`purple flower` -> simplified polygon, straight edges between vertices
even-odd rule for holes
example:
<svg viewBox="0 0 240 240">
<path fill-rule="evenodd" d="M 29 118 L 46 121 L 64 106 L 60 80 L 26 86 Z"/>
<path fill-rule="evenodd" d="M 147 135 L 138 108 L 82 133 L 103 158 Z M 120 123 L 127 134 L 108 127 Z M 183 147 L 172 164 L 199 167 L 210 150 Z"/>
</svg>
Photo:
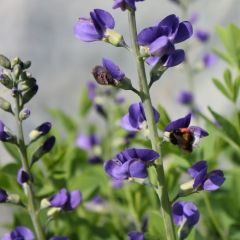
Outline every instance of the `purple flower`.
<svg viewBox="0 0 240 240">
<path fill-rule="evenodd" d="M 172 144 L 177 145 L 183 150 L 191 152 L 193 148 L 198 146 L 200 139 L 200 138 L 208 136 L 208 132 L 203 129 L 199 127 L 195 126 L 191 126 L 189 127 L 191 119 L 191 112 L 184 117 L 176 120 L 167 125 L 165 129 L 164 138 L 165 140 L 169 140 Z"/>
<path fill-rule="evenodd" d="M 196 37 L 199 41 L 204 43 L 208 41 L 210 36 L 209 32 L 208 32 L 204 30 L 197 30 L 195 35 Z"/>
<path fill-rule="evenodd" d="M 52 237 L 48 240 L 69 240 L 69 238 L 67 237 L 59 237 L 55 236 L 53 237 Z"/>
<path fill-rule="evenodd" d="M 193 103 L 194 98 L 192 93 L 188 91 L 181 91 L 178 97 L 178 102 L 184 105 L 188 105 Z"/>
<path fill-rule="evenodd" d="M 174 44 L 176 44 L 186 40 L 191 37 L 193 32 L 191 23 L 187 21 L 179 22 L 179 18 L 173 14 L 168 16 L 158 23 L 158 25 L 143 29 L 138 35 L 137 40 L 140 46 L 147 47 L 150 56 L 145 61 L 150 65 L 154 65 L 160 62 L 164 67 L 172 67 L 177 65 L 184 61 L 185 57 L 185 52 L 181 49 L 176 50 Z"/>
<path fill-rule="evenodd" d="M 81 148 L 85 150 L 90 150 L 94 147 L 98 145 L 100 145 L 100 139 L 96 136 L 98 135 L 93 134 L 89 135 L 79 134 L 77 137 L 76 141 L 76 145 Z"/>
<path fill-rule="evenodd" d="M 115 23 L 114 19 L 110 13 L 101 9 L 94 9 L 90 14 L 90 18 L 79 18 L 77 22 L 74 27 L 74 35 L 79 39 L 85 42 L 91 42 L 100 40 L 104 39 L 105 36 L 106 38 L 107 30 L 108 29 L 113 29 L 115 25 Z"/>
<path fill-rule="evenodd" d="M 197 190 L 201 190 L 202 189 L 208 191 L 214 191 L 220 188 L 220 187 L 224 182 L 225 180 L 223 172 L 220 170 L 214 170 L 209 173 L 207 173 L 208 166 L 206 161 L 202 160 L 201 160 L 188 169 L 188 173 L 194 178 L 193 188 Z"/>
<path fill-rule="evenodd" d="M 217 63 L 218 59 L 218 58 L 215 54 L 209 53 L 208 53 L 204 55 L 202 60 L 205 67 L 208 68 L 213 66 Z"/>
<path fill-rule="evenodd" d="M 193 12 L 191 16 L 189 21 L 192 23 L 190 24 L 192 24 L 196 23 L 199 19 L 199 13 L 197 12 Z"/>
<path fill-rule="evenodd" d="M 0 203 L 5 203 L 6 202 L 8 198 L 8 194 L 7 193 L 4 189 L 0 188 Z"/>
<path fill-rule="evenodd" d="M 82 199 L 82 195 L 80 191 L 76 190 L 69 192 L 64 188 L 63 188 L 56 194 L 49 199 L 51 206 L 52 207 L 60 208 L 65 211 L 70 211 L 78 207 Z"/>
<path fill-rule="evenodd" d="M 111 160 L 107 161 L 104 167 L 105 168 L 105 172 L 114 179 L 119 180 L 124 180 L 130 178 L 146 178 L 148 175 L 147 170 L 147 166 L 150 164 L 159 157 L 158 153 L 152 150 L 148 149 L 141 149 L 129 148 L 119 153 Z"/>
<path fill-rule="evenodd" d="M 145 0 L 114 0 L 113 7 L 113 9 L 120 8 L 121 8 L 122 11 L 127 10 L 125 9 L 129 8 L 133 10 L 136 10 L 135 2 L 143 1 Z"/>
<path fill-rule="evenodd" d="M 88 95 L 89 100 L 94 101 L 94 100 L 96 96 L 96 89 L 97 87 L 95 83 L 91 81 L 90 81 L 87 83 Z"/>
<path fill-rule="evenodd" d="M 17 227 L 11 232 L 4 235 L 1 240 L 34 240 L 34 236 L 33 232 L 29 229 L 23 226 L 18 226 L 20 227 Z"/>
<path fill-rule="evenodd" d="M 44 135 L 48 133 L 50 130 L 52 126 L 53 125 L 49 122 L 45 122 L 43 123 L 35 129 L 36 131 L 40 132 Z"/>
<path fill-rule="evenodd" d="M 133 131 L 138 131 L 146 127 L 146 118 L 143 104 L 140 102 L 141 103 L 137 103 L 130 105 L 128 113 L 122 118 L 120 123 L 121 127 L 129 131 L 135 132 Z M 154 118 L 156 123 L 159 121 L 160 115 L 157 111 L 157 110 L 153 108 Z"/>
<path fill-rule="evenodd" d="M 182 225 L 185 221 L 189 222 L 187 223 L 192 226 L 196 224 L 199 220 L 199 212 L 196 206 L 192 202 L 178 201 L 180 202 L 175 202 L 172 208 L 173 222 L 177 225 Z"/>
<path fill-rule="evenodd" d="M 133 232 L 129 232 L 128 235 L 128 240 L 144 240 L 144 233 L 143 232 L 131 231 Z"/>
<path fill-rule="evenodd" d="M 120 69 L 117 65 L 110 60 L 105 58 L 103 58 L 102 62 L 103 66 L 95 66 L 92 72 L 95 79 L 99 84 L 104 85 L 112 85 L 117 86 L 119 82 L 125 78 L 125 75 Z"/>
<path fill-rule="evenodd" d="M 7 142 L 12 139 L 12 137 L 6 130 L 5 124 L 0 120 L 0 141 L 5 142 Z"/>
<path fill-rule="evenodd" d="M 30 177 L 28 173 L 23 170 L 23 168 L 20 168 L 19 172 L 18 170 L 17 178 L 17 182 L 21 185 L 29 181 Z"/>
</svg>

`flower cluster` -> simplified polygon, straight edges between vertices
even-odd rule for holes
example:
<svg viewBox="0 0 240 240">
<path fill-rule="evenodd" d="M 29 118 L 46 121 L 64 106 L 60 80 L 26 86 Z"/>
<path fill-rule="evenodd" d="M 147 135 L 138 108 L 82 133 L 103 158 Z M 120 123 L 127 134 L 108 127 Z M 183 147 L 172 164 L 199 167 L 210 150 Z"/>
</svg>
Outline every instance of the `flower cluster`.
<svg viewBox="0 0 240 240">
<path fill-rule="evenodd" d="M 160 21 L 157 25 L 143 29 L 138 35 L 137 41 L 140 46 L 143 46 L 144 50 L 148 56 L 146 62 L 150 65 L 154 65 L 160 62 L 163 67 L 172 67 L 177 65 L 183 62 L 185 58 L 184 50 L 180 49 L 175 49 L 175 44 L 182 42 L 190 38 L 193 32 L 191 23 L 187 21 L 179 22 L 179 18 L 176 15 L 172 14 Z"/>
</svg>

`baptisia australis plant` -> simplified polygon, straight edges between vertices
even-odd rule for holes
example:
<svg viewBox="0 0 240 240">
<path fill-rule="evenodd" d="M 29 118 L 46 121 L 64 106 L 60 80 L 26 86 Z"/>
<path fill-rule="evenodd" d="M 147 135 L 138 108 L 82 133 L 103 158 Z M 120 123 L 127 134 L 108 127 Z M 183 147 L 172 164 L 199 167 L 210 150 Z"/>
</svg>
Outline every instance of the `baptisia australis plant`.
<svg viewBox="0 0 240 240">
<path fill-rule="evenodd" d="M 0 65 L 3 69 L 1 70 L 0 83 L 9 90 L 13 99 L 12 103 L 1 97 L 0 100 L 0 108 L 6 112 L 10 113 L 15 119 L 17 127 L 17 132 L 15 135 L 0 119 L 0 140 L 4 143 L 13 144 L 18 150 L 21 160 L 21 168 L 16 172 L 17 178 L 13 181 L 17 181 L 21 186 L 26 196 L 26 198 L 21 199 L 20 195 L 9 193 L 0 187 L 0 202 L 14 204 L 24 208 L 29 214 L 34 231 L 31 230 L 24 226 L 18 227 L 3 236 L 2 240 L 15 240 L 20 239 L 27 240 L 31 240 L 35 239 L 34 234 L 37 240 L 45 240 L 47 236 L 45 232 L 43 221 L 44 217 L 40 215 L 39 199 L 35 190 L 35 177 L 33 174 L 33 167 L 43 156 L 51 151 L 55 144 L 55 136 L 49 136 L 51 128 L 51 122 L 44 122 L 30 132 L 28 144 L 25 139 L 23 129 L 23 122 L 29 117 L 31 112 L 25 105 L 34 97 L 38 90 L 38 86 L 35 77 L 34 79 L 28 70 L 31 64 L 30 61 L 23 62 L 20 58 L 15 58 L 11 61 L 6 57 L 0 54 Z M 75 209 L 79 204 L 81 200 L 81 194 L 78 190 L 69 193 L 64 188 L 61 193 L 51 198 L 50 205 L 60 208 L 62 210 L 67 211 Z M 53 237 L 50 239 L 69 239 L 65 237 Z M 49 218 L 53 219 L 52 214 Z M 29 150 L 34 148 L 36 150 Z"/>
<path fill-rule="evenodd" d="M 190 38 L 193 32 L 191 23 L 188 21 L 181 22 L 177 16 L 173 14 L 166 17 L 157 24 L 137 32 L 135 13 L 136 10 L 135 1 L 117 0 L 112 4 L 114 9 L 118 8 L 128 11 L 130 35 L 132 46 L 122 45 L 134 55 L 136 62 L 140 89 L 138 90 L 132 86 L 131 81 L 119 67 L 110 60 L 104 58 L 102 62 L 102 66 L 95 66 L 92 73 L 95 79 L 100 85 L 107 85 L 132 91 L 140 97 L 142 102 L 130 105 L 128 114 L 124 115 L 120 122 L 121 127 L 131 132 L 136 132 L 140 130 L 149 130 L 147 135 L 151 142 L 152 149 L 147 149 L 129 148 L 119 153 L 113 158 L 104 164 L 104 168 L 107 174 L 114 180 L 127 180 L 133 178 L 147 178 L 150 174 L 150 180 L 158 196 L 161 203 L 162 216 L 164 220 L 166 239 L 176 239 L 174 226 L 173 223 L 179 224 L 180 220 L 176 222 L 176 217 L 172 218 L 172 210 L 168 195 L 168 192 L 160 149 L 160 138 L 155 124 L 159 121 L 160 115 L 152 105 L 149 90 L 153 83 L 161 77 L 164 71 L 181 63 L 185 60 L 185 55 L 184 50 L 175 48 L 175 45 Z M 177 145 L 185 151 L 192 152 L 193 148 L 198 145 L 199 139 L 208 135 L 208 133 L 200 127 L 190 126 L 191 114 L 172 122 L 165 129 L 164 139 L 169 141 L 173 144 Z M 108 12 L 107 14 L 101 14 L 101 24 L 104 25 L 101 29 L 101 36 L 89 39 L 90 30 L 85 27 L 81 22 L 81 17 L 74 27 L 74 34 L 83 41 L 91 41 L 100 40 L 105 41 L 107 27 L 114 27 L 113 19 Z M 182 203 L 185 207 L 181 214 L 181 219 L 187 219 L 188 225 L 192 226 L 197 223 L 199 217 L 199 213 L 195 205 Z M 98 9 L 90 13 L 92 19 L 88 22 L 94 30 L 98 29 L 96 22 L 96 14 L 107 12 Z M 153 67 L 150 73 L 150 84 L 147 81 L 144 62 Z M 128 235 L 129 239 L 143 239 L 144 237 L 142 233 L 135 232 Z M 180 236 L 187 236 L 192 228 L 184 228 L 180 231 Z M 188 221 L 192 216 L 191 211 L 195 213 L 194 221 Z M 117 42 L 113 45 L 119 46 Z"/>
</svg>

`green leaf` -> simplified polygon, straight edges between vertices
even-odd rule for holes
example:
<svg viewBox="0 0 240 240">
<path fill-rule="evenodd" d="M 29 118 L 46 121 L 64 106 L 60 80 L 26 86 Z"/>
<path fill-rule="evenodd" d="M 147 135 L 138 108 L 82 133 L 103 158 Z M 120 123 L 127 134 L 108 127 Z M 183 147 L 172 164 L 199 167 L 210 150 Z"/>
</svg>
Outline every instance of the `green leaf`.
<svg viewBox="0 0 240 240">
<path fill-rule="evenodd" d="M 209 109 L 212 114 L 216 120 L 221 126 L 225 134 L 228 136 L 239 145 L 240 141 L 240 139 L 238 131 L 234 125 L 227 119 L 222 116 L 214 111 L 209 107 Z"/>
<path fill-rule="evenodd" d="M 86 116 L 89 111 L 90 110 L 92 106 L 92 102 L 89 98 L 88 95 L 88 91 L 87 87 L 84 87 L 81 93 L 80 107 L 79 111 L 80 109 L 80 116 L 82 117 Z"/>
<path fill-rule="evenodd" d="M 8 143 L 4 143 L 3 145 L 6 150 L 13 159 L 18 163 L 22 162 L 21 161 L 21 159 L 17 148 L 16 145 L 15 145 Z"/>
<path fill-rule="evenodd" d="M 233 84 L 232 77 L 231 73 L 229 69 L 226 69 L 224 72 L 224 79 L 225 83 L 228 88 L 230 92 L 233 92 Z"/>
<path fill-rule="evenodd" d="M 77 124 L 74 119 L 67 115 L 67 114 L 60 110 L 54 109 L 49 109 L 48 111 L 54 118 L 58 120 L 67 131 L 71 132 L 75 132 L 75 131 L 77 128 Z"/>
<path fill-rule="evenodd" d="M 163 240 L 161 239 L 166 239 L 165 231 L 164 227 L 164 223 L 162 218 L 160 214 L 160 212 L 156 211 L 151 211 L 149 214 L 148 230 L 149 234 L 154 236 L 158 236 L 158 238 L 156 239 Z"/>
<path fill-rule="evenodd" d="M 11 163 L 4 165 L 1 169 L 1 171 L 5 173 L 6 174 L 16 177 L 18 171 L 20 167 L 20 165 L 15 163 Z"/>
<path fill-rule="evenodd" d="M 233 94 L 233 101 L 236 102 L 238 98 L 240 87 L 240 76 L 238 76 L 235 80 L 234 86 L 232 87 L 234 87 Z"/>
<path fill-rule="evenodd" d="M 224 94 L 227 98 L 231 100 L 231 96 L 228 91 L 222 83 L 217 79 L 213 78 L 212 80 L 214 84 L 222 94 Z"/>
<path fill-rule="evenodd" d="M 165 129 L 165 128 L 170 122 L 171 121 L 169 116 L 165 109 L 162 105 L 159 104 L 157 108 L 157 109 L 160 114 L 160 119 L 158 125 L 158 126 L 161 130 Z"/>
</svg>

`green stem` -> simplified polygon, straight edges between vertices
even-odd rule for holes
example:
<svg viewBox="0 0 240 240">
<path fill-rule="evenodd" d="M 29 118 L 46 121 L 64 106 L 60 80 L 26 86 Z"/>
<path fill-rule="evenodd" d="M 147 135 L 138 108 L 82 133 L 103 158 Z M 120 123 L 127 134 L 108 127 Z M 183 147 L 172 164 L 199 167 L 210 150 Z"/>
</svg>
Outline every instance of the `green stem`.
<svg viewBox="0 0 240 240">
<path fill-rule="evenodd" d="M 224 232 L 223 233 L 222 229 L 217 220 L 212 209 L 211 204 L 207 195 L 207 193 L 204 193 L 204 201 L 208 212 L 210 216 L 210 218 L 214 226 L 220 237 L 220 239 L 225 240 L 226 240 L 226 238 Z"/>
<path fill-rule="evenodd" d="M 141 98 L 143 103 L 149 130 L 149 136 L 151 141 L 152 149 L 159 153 L 161 155 L 160 149 L 159 138 L 153 112 L 152 110 L 152 106 L 147 80 L 145 69 L 144 61 L 140 55 L 140 51 L 137 42 L 137 31 L 135 13 L 134 11 L 129 11 L 129 15 L 130 35 L 132 43 L 132 46 L 137 67 L 137 69 L 141 94 Z M 166 236 L 167 240 L 174 240 L 176 239 L 174 227 L 171 214 L 171 207 L 168 194 L 167 184 L 165 178 L 162 160 L 159 158 L 153 168 L 154 170 L 154 183 L 156 180 L 157 184 L 155 190 L 159 198 L 161 206 L 162 217 L 163 217 Z"/>
<path fill-rule="evenodd" d="M 25 184 L 26 193 L 28 201 L 28 211 L 32 221 L 38 240 L 45 240 L 44 232 L 43 231 L 38 214 L 37 207 L 36 208 L 35 198 L 32 186 L 32 182 L 30 180 L 29 182 Z M 21 119 L 19 119 L 19 114 L 21 110 L 20 103 L 19 94 L 16 98 L 16 115 L 15 113 L 17 126 L 18 134 L 18 147 L 21 158 L 23 170 L 28 173 L 29 176 L 31 176 L 30 168 L 29 166 L 27 154 L 27 149 L 24 138 L 23 132 L 22 123 Z"/>
</svg>

